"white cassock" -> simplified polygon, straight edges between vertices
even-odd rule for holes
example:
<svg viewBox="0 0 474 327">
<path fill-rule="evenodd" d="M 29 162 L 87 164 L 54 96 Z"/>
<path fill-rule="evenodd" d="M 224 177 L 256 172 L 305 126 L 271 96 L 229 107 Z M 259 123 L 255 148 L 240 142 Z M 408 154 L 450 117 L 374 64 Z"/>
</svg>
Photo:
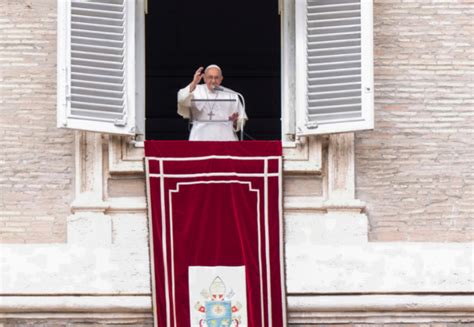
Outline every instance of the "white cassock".
<svg viewBox="0 0 474 327">
<path fill-rule="evenodd" d="M 189 138 L 189 140 L 198 141 L 237 141 L 238 139 L 236 132 L 240 130 L 247 119 L 245 111 L 236 94 L 232 90 L 225 88 L 226 92 L 218 91 L 210 91 L 206 84 L 198 84 L 193 92 L 190 92 L 190 85 L 178 91 L 178 114 L 187 119 L 191 119 L 193 123 Z M 239 117 L 236 126 L 228 118 L 234 113 L 238 113 Z M 213 100 L 234 100 L 232 101 L 211 101 Z"/>
</svg>

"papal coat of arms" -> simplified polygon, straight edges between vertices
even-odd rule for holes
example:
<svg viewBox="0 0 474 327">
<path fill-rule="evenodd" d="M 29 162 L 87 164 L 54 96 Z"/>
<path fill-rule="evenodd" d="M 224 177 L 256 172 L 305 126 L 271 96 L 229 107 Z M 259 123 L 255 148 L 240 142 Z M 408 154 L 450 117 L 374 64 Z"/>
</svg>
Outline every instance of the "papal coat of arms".
<svg viewBox="0 0 474 327">
<path fill-rule="evenodd" d="M 199 321 L 199 326 L 216 327 L 238 327 L 241 322 L 241 318 L 239 311 L 242 306 L 239 302 L 231 302 L 235 294 L 232 289 L 226 294 L 226 287 L 222 279 L 218 276 L 216 276 L 210 285 L 208 290 L 203 289 L 200 294 L 204 299 L 204 304 L 199 301 L 195 304 L 194 308 L 201 313 L 201 317 Z"/>
</svg>

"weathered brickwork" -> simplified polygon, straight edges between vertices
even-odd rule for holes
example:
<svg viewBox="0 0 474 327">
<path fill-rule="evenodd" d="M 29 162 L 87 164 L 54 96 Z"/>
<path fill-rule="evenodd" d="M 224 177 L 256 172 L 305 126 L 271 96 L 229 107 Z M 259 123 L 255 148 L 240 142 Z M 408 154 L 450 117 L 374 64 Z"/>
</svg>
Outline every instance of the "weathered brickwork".
<svg viewBox="0 0 474 327">
<path fill-rule="evenodd" d="M 66 221 L 73 192 L 73 132 L 56 128 L 56 0 L 2 0 L 0 6 L 0 135 L 2 145 L 0 152 L 0 243 L 41 243 L 64 242 L 66 235 Z"/>
<path fill-rule="evenodd" d="M 474 82 L 474 0 L 460 0 L 376 0 L 374 5 L 375 63 L 375 130 L 356 134 L 356 181 L 358 198 L 367 202 L 370 225 L 370 239 L 377 241 L 468 241 L 474 239 L 474 113 L 473 104 Z"/>
<path fill-rule="evenodd" d="M 474 0 L 375 0 L 375 36 L 376 130 L 357 134 L 356 143 L 356 171 L 357 197 L 367 202 L 371 240 L 386 241 L 466 241 L 474 239 L 474 112 L 473 108 L 474 72 L 473 27 Z M 56 0 L 1 0 L 0 11 L 0 136 L 3 143 L 0 152 L 0 242 L 65 242 L 65 224 L 73 194 L 73 135 L 71 131 L 56 129 Z"/>
</svg>

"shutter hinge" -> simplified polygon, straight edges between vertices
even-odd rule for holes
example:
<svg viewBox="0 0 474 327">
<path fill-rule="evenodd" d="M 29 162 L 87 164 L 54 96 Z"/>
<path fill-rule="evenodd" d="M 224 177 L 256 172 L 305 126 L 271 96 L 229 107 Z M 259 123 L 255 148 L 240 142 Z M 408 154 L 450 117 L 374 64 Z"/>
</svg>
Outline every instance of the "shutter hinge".
<svg viewBox="0 0 474 327">
<path fill-rule="evenodd" d="M 127 123 L 125 119 L 121 120 L 116 119 L 114 122 L 114 125 L 119 127 L 123 127 L 126 126 Z"/>
<path fill-rule="evenodd" d="M 123 119 L 118 119 L 114 120 L 114 125 L 120 127 L 125 127 L 127 124 L 127 115 L 125 112 L 122 118 Z"/>
<path fill-rule="evenodd" d="M 67 102 L 70 102 L 71 100 L 71 91 L 70 86 L 69 84 L 65 84 L 65 97 Z"/>
<path fill-rule="evenodd" d="M 70 84 L 71 86 L 71 76 L 68 74 L 70 73 L 68 67 L 65 67 L 66 82 L 65 85 L 65 93 L 66 103 L 71 101 L 71 89 Z"/>
<path fill-rule="evenodd" d="M 318 128 L 318 126 L 317 122 L 313 121 L 311 122 L 307 122 L 305 126 L 306 126 L 306 128 L 310 129 L 314 129 Z"/>
</svg>

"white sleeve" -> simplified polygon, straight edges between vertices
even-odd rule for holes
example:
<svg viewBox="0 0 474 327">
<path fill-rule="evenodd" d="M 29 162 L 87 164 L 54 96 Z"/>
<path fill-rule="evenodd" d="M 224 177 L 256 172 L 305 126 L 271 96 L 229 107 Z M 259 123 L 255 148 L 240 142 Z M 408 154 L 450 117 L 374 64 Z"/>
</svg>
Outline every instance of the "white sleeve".
<svg viewBox="0 0 474 327">
<path fill-rule="evenodd" d="M 190 91 L 190 85 L 189 85 L 184 88 L 179 90 L 178 93 L 177 98 L 178 114 L 184 118 L 190 118 L 191 114 L 191 101 L 193 97 L 193 93 L 191 92 Z"/>
<path fill-rule="evenodd" d="M 237 112 L 239 113 L 239 117 L 234 128 L 234 131 L 239 131 L 245 124 L 245 123 L 248 119 L 247 115 L 246 114 L 245 109 L 240 101 L 239 97 L 237 97 Z"/>
</svg>

